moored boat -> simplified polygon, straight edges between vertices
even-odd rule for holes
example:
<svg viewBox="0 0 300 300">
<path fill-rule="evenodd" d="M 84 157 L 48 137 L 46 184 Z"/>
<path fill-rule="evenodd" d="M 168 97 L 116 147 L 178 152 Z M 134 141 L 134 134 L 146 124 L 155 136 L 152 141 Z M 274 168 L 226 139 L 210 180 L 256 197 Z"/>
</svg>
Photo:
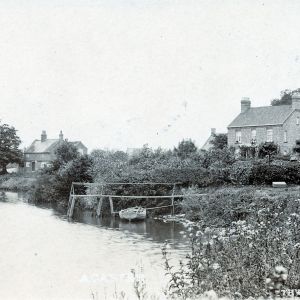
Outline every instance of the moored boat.
<svg viewBox="0 0 300 300">
<path fill-rule="evenodd" d="M 120 211 L 119 213 L 119 217 L 122 219 L 129 220 L 129 221 L 134 220 L 144 220 L 146 217 L 146 209 L 142 207 L 132 207 Z"/>
</svg>

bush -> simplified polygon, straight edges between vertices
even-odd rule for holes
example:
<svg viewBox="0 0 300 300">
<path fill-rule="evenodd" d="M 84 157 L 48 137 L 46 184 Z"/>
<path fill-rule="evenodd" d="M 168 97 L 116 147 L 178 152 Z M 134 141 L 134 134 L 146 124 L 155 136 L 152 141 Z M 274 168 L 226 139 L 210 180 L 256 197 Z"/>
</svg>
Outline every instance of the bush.
<svg viewBox="0 0 300 300">
<path fill-rule="evenodd" d="M 223 189 L 215 193 L 210 197 L 196 197 L 191 195 L 201 191 L 194 188 L 184 192 L 188 196 L 183 203 L 183 208 L 189 211 L 192 216 L 197 216 L 200 221 L 197 227 L 190 226 L 191 236 L 191 250 L 186 261 L 181 262 L 179 270 L 173 270 L 170 265 L 166 247 L 163 251 L 167 271 L 170 278 L 170 291 L 173 296 L 179 296 L 184 299 L 196 297 L 210 290 L 214 290 L 221 296 L 228 296 L 233 299 L 238 295 L 242 298 L 267 296 L 266 281 L 270 283 L 275 270 L 283 270 L 285 275 L 281 285 L 286 289 L 298 289 L 300 280 L 300 249 L 299 245 L 300 235 L 300 208 L 299 187 L 287 192 L 270 189 L 261 191 L 253 188 L 231 189 Z"/>
<path fill-rule="evenodd" d="M 236 184 L 247 185 L 251 184 L 251 180 L 252 168 L 253 164 L 252 161 L 238 161 L 234 163 L 233 163 L 231 167 L 230 168 L 230 179 L 233 184 Z"/>
</svg>

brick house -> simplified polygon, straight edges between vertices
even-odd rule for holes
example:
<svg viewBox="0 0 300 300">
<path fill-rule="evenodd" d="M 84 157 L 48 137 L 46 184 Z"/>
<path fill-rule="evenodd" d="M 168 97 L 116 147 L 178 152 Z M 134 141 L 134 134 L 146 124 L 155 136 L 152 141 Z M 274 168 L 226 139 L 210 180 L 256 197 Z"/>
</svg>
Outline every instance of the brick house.
<svg viewBox="0 0 300 300">
<path fill-rule="evenodd" d="M 59 145 L 63 140 L 63 135 L 61 131 L 58 139 L 48 139 L 47 136 L 46 131 L 42 131 L 41 138 L 40 140 L 34 140 L 32 144 L 31 144 L 29 148 L 25 149 L 24 154 L 24 171 L 28 173 L 29 172 L 34 172 L 38 170 L 47 166 L 51 165 L 51 163 L 55 158 L 55 151 Z M 87 154 L 87 149 L 82 142 L 78 141 L 74 142 L 70 142 L 75 145 L 81 155 Z"/>
<path fill-rule="evenodd" d="M 228 127 L 228 146 L 232 146 L 237 148 L 242 145 L 250 146 L 251 145 L 258 145 L 264 142 L 273 142 L 279 145 L 281 154 L 286 154 L 291 153 L 295 144 L 296 140 L 300 139 L 300 94 L 295 94 L 292 98 L 292 104 L 290 105 L 255 107 L 251 107 L 251 102 L 249 98 L 242 98 L 241 103 L 241 113 L 232 121 Z"/>
</svg>

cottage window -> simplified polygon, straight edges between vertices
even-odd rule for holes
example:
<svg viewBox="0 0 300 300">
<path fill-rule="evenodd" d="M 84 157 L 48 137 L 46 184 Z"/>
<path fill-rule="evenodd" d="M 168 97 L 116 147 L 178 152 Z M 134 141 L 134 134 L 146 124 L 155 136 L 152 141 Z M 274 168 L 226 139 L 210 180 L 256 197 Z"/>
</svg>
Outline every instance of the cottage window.
<svg viewBox="0 0 300 300">
<path fill-rule="evenodd" d="M 287 131 L 284 131 L 284 143 L 287 143 Z"/>
<path fill-rule="evenodd" d="M 237 143 L 241 143 L 241 132 L 242 131 L 238 130 L 236 132 L 236 141 Z"/>
<path fill-rule="evenodd" d="M 273 142 L 273 130 L 272 129 L 268 129 L 267 132 L 267 142 Z"/>
</svg>

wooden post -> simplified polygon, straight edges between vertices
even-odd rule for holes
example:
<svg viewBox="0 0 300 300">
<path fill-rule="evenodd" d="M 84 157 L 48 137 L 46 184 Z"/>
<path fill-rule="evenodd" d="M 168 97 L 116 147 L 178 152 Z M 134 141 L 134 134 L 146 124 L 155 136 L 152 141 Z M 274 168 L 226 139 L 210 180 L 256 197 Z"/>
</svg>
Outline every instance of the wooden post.
<svg viewBox="0 0 300 300">
<path fill-rule="evenodd" d="M 96 213 L 98 218 L 99 216 L 100 218 L 102 206 L 103 202 L 103 198 L 102 195 L 104 190 L 104 186 L 102 184 L 100 194 L 100 198 L 98 203 Z"/>
<path fill-rule="evenodd" d="M 115 215 L 114 214 L 113 202 L 112 197 L 109 197 L 110 206 L 111 214 L 111 215 Z"/>
<path fill-rule="evenodd" d="M 73 216 L 74 209 L 75 205 L 76 198 L 74 194 L 72 197 L 72 200 L 69 213 L 68 217 L 72 218 Z"/>
<path fill-rule="evenodd" d="M 174 184 L 173 187 L 172 196 L 171 201 L 172 199 L 172 215 L 174 215 L 174 198 L 175 188 L 176 184 Z"/>
<path fill-rule="evenodd" d="M 70 193 L 68 206 L 67 217 L 72 217 L 71 212 L 72 203 L 73 201 L 74 189 L 73 182 L 71 188 Z M 73 210 L 72 213 L 73 215 Z"/>
<path fill-rule="evenodd" d="M 99 201 L 98 204 L 96 212 L 98 218 L 99 216 L 100 218 L 101 212 L 101 210 L 103 201 L 103 197 L 101 196 Z"/>
</svg>

